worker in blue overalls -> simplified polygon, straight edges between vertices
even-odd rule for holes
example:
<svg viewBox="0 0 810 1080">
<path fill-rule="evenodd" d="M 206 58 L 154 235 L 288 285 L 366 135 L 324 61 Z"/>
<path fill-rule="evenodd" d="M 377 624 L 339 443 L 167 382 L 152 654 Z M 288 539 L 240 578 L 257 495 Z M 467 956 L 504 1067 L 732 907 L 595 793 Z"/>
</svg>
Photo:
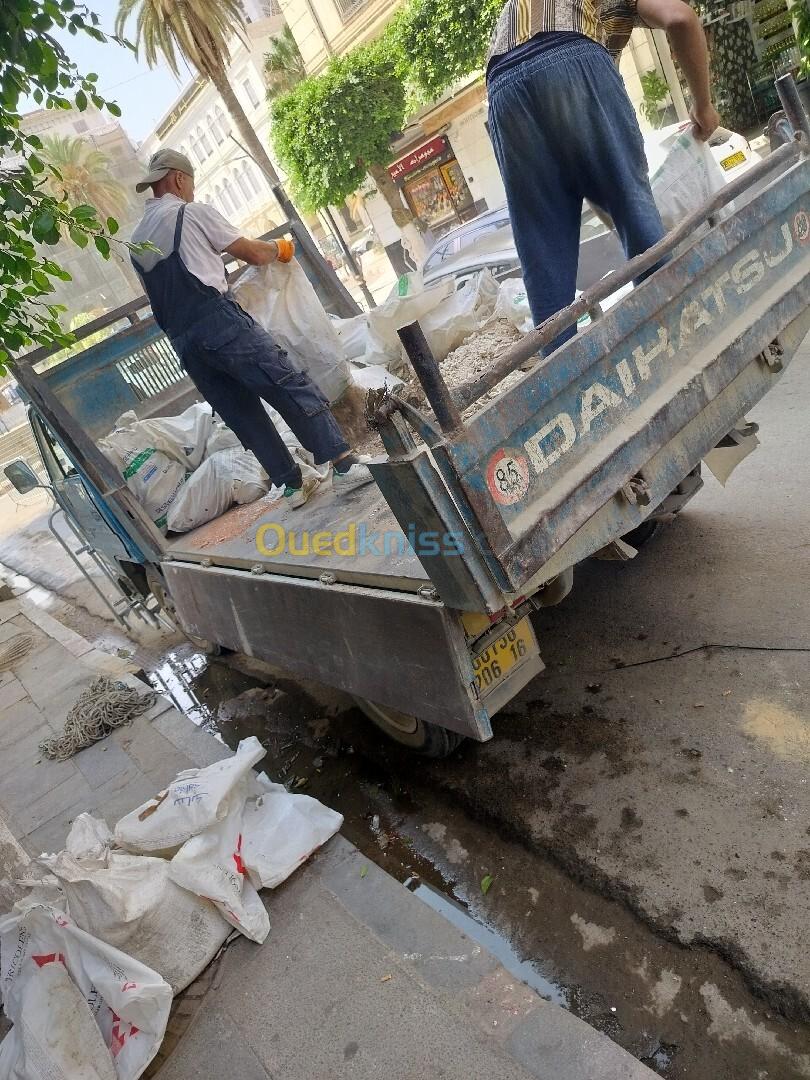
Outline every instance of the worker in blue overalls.
<svg viewBox="0 0 810 1080">
<path fill-rule="evenodd" d="M 317 464 L 332 462 L 334 491 L 345 492 L 373 481 L 369 469 L 354 456 L 329 408 L 327 400 L 309 376 L 292 366 L 284 349 L 241 308 L 229 292 L 221 253 L 225 252 L 254 266 L 293 259 L 294 245 L 288 240 L 266 241 L 246 238 L 212 206 L 194 202 L 194 169 L 187 156 L 167 148 L 152 155 L 146 176 L 135 186 L 139 193 L 151 187 L 153 196 L 146 200 L 143 217 L 132 234 L 132 243 L 154 245 L 157 251 L 146 250 L 131 260 L 142 281 L 156 321 L 169 338 L 186 372 L 211 406 L 249 450 L 253 452 L 274 484 L 283 487 L 286 503 L 295 510 L 306 502 L 319 481 L 305 480 L 263 406 L 262 399 L 276 409 Z"/>
</svg>

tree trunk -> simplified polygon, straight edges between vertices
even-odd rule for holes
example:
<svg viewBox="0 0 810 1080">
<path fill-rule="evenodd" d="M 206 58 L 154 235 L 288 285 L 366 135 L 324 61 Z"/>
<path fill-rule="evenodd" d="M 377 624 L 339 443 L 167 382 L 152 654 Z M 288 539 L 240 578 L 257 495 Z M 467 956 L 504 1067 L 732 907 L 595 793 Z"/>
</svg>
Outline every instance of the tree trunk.
<svg viewBox="0 0 810 1080">
<path fill-rule="evenodd" d="M 359 313 L 359 308 L 346 289 L 326 262 L 295 207 L 284 190 L 269 154 L 246 115 L 223 69 L 217 69 L 212 71 L 200 72 L 209 78 L 219 93 L 239 133 L 241 142 L 245 150 L 262 172 L 275 198 L 287 220 L 296 225 L 295 235 L 327 293 L 331 298 L 334 313 L 346 317 Z"/>
<path fill-rule="evenodd" d="M 399 190 L 384 166 L 376 165 L 368 167 L 368 171 L 375 183 L 379 192 L 385 200 L 391 211 L 394 222 L 402 234 L 403 246 L 416 264 L 420 267 L 428 253 L 423 234 L 423 226 L 404 203 Z"/>
</svg>

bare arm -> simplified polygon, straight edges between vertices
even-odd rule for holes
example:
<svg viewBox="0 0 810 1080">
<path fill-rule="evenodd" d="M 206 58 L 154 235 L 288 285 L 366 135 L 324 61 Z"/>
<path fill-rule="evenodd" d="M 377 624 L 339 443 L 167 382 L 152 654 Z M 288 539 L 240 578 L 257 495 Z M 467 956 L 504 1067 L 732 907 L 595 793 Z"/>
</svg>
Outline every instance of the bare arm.
<svg viewBox="0 0 810 1080">
<path fill-rule="evenodd" d="M 275 241 L 265 241 L 240 237 L 225 249 L 229 253 L 238 259 L 251 265 L 259 266 L 266 265 L 278 259 L 279 249 Z"/>
<path fill-rule="evenodd" d="M 673 52 L 685 75 L 693 100 L 691 115 L 695 128 L 696 137 L 705 142 L 719 125 L 720 118 L 712 103 L 711 95 L 708 50 L 702 25 L 695 11 L 683 0 L 638 0 L 637 14 L 650 28 L 665 30 Z"/>
</svg>

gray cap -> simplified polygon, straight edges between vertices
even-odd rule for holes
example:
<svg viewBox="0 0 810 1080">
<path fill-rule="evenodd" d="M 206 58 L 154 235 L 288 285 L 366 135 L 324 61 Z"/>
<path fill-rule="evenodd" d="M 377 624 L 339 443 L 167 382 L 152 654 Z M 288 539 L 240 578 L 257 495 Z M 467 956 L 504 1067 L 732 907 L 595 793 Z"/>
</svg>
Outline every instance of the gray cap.
<svg viewBox="0 0 810 1080">
<path fill-rule="evenodd" d="M 136 191 L 141 193 L 153 184 L 166 176 L 169 171 L 176 170 L 186 174 L 194 178 L 194 169 L 188 157 L 173 149 L 165 148 L 154 153 L 149 161 L 147 175 L 135 185 Z"/>
</svg>

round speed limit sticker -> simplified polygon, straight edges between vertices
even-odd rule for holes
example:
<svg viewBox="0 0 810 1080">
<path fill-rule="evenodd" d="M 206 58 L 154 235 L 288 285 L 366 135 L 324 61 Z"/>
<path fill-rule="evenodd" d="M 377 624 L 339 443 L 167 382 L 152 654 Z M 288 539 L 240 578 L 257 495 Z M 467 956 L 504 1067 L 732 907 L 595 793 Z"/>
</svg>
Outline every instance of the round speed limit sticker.
<svg viewBox="0 0 810 1080">
<path fill-rule="evenodd" d="M 521 453 L 501 449 L 491 457 L 487 470 L 487 483 L 490 491 L 497 502 L 503 505 L 510 505 L 520 501 L 527 494 L 529 486 L 529 466 L 527 458 Z"/>
</svg>

